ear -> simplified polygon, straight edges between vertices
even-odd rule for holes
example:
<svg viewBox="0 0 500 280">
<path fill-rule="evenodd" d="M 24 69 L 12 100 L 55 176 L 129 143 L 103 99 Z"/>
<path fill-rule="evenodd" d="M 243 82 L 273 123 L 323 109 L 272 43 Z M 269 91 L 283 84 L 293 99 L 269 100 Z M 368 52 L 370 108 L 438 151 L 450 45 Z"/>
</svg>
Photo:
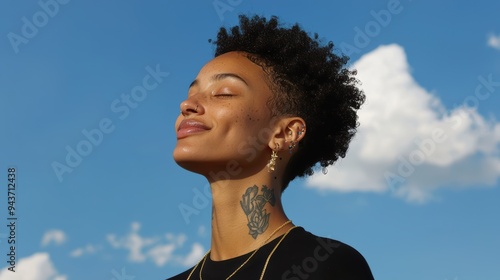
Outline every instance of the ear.
<svg viewBox="0 0 500 280">
<path fill-rule="evenodd" d="M 279 120 L 275 125 L 273 129 L 273 134 L 268 144 L 271 149 L 279 151 L 282 150 L 288 150 L 292 152 L 305 135 L 306 131 L 306 127 L 305 122 L 302 118 L 298 117 L 287 117 Z"/>
</svg>

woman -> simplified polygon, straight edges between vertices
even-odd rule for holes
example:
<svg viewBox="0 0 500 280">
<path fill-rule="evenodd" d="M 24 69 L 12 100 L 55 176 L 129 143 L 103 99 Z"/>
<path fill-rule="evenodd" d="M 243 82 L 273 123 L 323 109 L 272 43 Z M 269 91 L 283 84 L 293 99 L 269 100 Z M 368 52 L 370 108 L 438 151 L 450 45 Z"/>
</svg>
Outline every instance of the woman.
<svg viewBox="0 0 500 280">
<path fill-rule="evenodd" d="M 280 25 L 275 17 L 268 20 L 257 16 L 250 18 L 240 15 L 240 25 L 228 30 L 221 28 L 217 37 L 215 58 L 204 66 L 190 86 L 187 99 L 181 103 L 181 113 L 176 123 L 178 141 L 173 154 L 175 160 L 181 167 L 206 177 L 211 187 L 213 203 L 211 248 L 196 266 L 170 279 L 342 279 L 374 279 L 364 258 L 354 248 L 335 240 L 318 237 L 293 224 L 287 217 L 281 204 L 281 194 L 293 178 L 311 175 L 313 166 L 318 163 L 323 167 L 333 164 L 339 157 L 344 157 L 350 140 L 354 134 L 357 124 L 356 112 L 364 100 L 364 94 L 356 88 L 355 72 L 344 68 L 348 59 L 333 54 L 333 44 L 321 45 L 317 35 L 312 38 L 297 25 L 287 28 Z"/>
</svg>

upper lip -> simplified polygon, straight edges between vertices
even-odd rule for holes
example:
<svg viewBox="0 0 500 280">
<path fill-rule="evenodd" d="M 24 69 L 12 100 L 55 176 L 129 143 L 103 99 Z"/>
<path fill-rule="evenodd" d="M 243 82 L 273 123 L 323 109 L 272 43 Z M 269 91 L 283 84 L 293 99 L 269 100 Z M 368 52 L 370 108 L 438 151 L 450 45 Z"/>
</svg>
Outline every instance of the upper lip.
<svg viewBox="0 0 500 280">
<path fill-rule="evenodd" d="M 182 120 L 177 129 L 177 131 L 182 130 L 180 129 L 195 128 L 199 128 L 208 130 L 209 128 L 203 123 L 199 121 L 192 119 L 185 119 L 183 120 Z"/>
</svg>

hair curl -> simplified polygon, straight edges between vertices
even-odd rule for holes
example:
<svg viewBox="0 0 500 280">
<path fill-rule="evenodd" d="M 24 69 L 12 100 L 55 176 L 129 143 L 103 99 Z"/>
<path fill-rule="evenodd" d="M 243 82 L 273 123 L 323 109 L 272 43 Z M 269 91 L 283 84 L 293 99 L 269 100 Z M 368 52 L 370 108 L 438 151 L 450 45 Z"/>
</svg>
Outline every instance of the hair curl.
<svg viewBox="0 0 500 280">
<path fill-rule="evenodd" d="M 274 96 L 267 103 L 274 116 L 299 116 L 306 122 L 307 131 L 303 139 L 299 143 L 297 152 L 293 155 L 287 166 L 283 180 L 283 190 L 287 187 L 289 182 L 296 177 L 302 177 L 314 174 L 313 167 L 319 162 L 323 169 L 332 164 L 340 157 L 345 157 L 349 143 L 356 132 L 357 124 L 357 111 L 366 99 L 363 92 L 357 88 L 356 71 L 347 69 L 346 64 L 350 58 L 344 55 L 339 56 L 333 53 L 334 43 L 323 44 L 318 38 L 318 34 L 311 36 L 297 24 L 290 27 L 283 27 L 274 15 L 268 20 L 264 17 L 254 16 L 250 18 L 240 14 L 239 25 L 228 29 L 221 27 L 218 33 L 217 39 L 213 42 L 216 46 L 215 57 L 228 52 L 235 51 L 246 52 L 251 60 L 262 67 L 269 75 L 269 83 Z"/>
</svg>

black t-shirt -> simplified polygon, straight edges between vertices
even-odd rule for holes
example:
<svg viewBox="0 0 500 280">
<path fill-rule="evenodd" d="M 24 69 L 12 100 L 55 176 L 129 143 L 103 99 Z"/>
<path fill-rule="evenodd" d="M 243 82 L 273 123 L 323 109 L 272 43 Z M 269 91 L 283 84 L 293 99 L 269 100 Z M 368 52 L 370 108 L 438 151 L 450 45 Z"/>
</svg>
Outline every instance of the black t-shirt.
<svg viewBox="0 0 500 280">
<path fill-rule="evenodd" d="M 321 280 L 325 279 L 338 280 L 370 280 L 374 279 L 370 269 L 365 259 L 358 251 L 346 244 L 328 238 L 318 237 L 299 227 L 292 230 L 281 243 L 273 254 L 266 269 L 263 279 L 274 280 Z M 257 252 L 231 279 L 240 280 L 258 280 L 263 270 L 266 260 L 282 236 L 280 236 L 262 247 Z M 230 259 L 221 261 L 213 261 L 207 256 L 202 273 L 203 280 L 218 280 L 225 279 L 247 260 L 251 253 Z M 166 280 L 186 280 L 193 267 L 185 272 Z M 191 276 L 191 280 L 199 280 L 200 264 Z"/>
</svg>

